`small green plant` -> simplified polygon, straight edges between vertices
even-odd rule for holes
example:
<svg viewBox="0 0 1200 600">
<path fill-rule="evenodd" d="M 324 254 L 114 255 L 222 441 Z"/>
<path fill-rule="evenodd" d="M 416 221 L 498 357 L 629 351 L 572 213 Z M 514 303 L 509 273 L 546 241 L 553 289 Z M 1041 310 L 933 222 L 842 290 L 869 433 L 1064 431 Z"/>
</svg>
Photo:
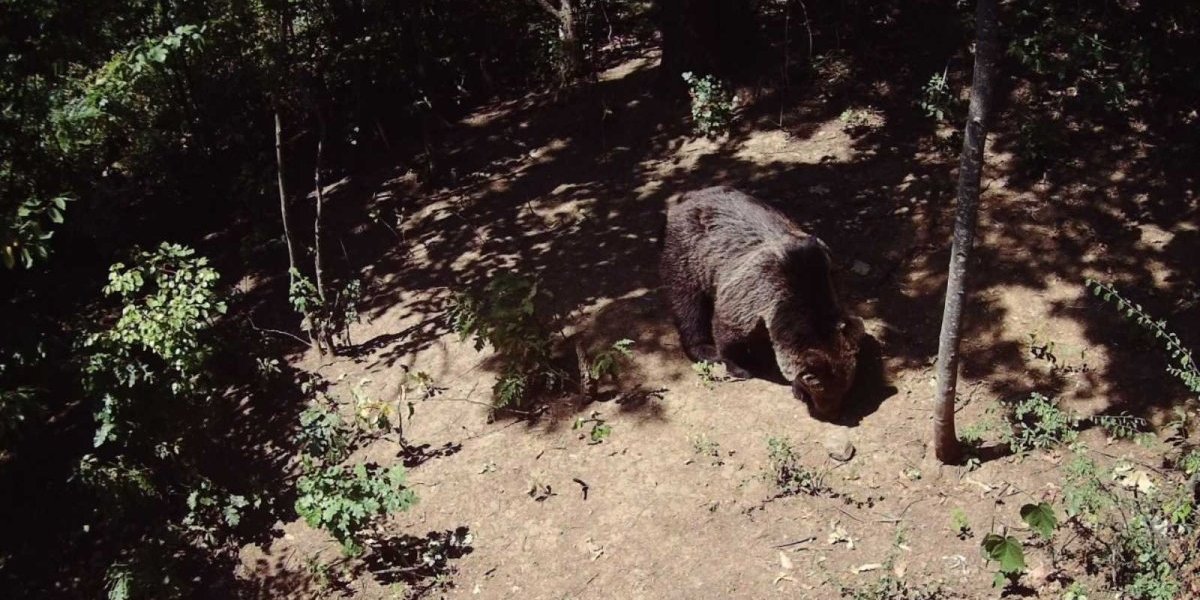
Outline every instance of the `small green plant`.
<svg viewBox="0 0 1200 600">
<path fill-rule="evenodd" d="M 523 408 L 532 400 L 535 391 L 556 389 L 565 379 L 565 374 L 554 365 L 549 325 L 538 310 L 538 303 L 544 294 L 535 280 L 509 274 L 503 274 L 494 278 L 485 288 L 480 298 L 461 293 L 455 296 L 448 314 L 452 328 L 463 340 L 473 336 L 476 349 L 481 351 L 485 345 L 492 345 L 501 361 L 500 374 L 493 388 L 493 403 L 496 408 L 512 407 Z"/>
<path fill-rule="evenodd" d="M 622 339 L 615 342 L 600 352 L 594 357 L 588 370 L 588 374 L 592 380 L 599 380 L 605 377 L 616 378 L 619 374 L 620 360 L 633 358 L 631 348 L 634 342 L 629 339 Z"/>
<path fill-rule="evenodd" d="M 1185 454 L 1179 461 L 1179 467 L 1188 477 L 1194 477 L 1200 474 L 1200 448 L 1194 448 Z"/>
<path fill-rule="evenodd" d="M 960 508 L 954 508 L 951 513 L 951 529 L 959 539 L 967 539 L 973 535 L 969 521 L 965 512 Z"/>
<path fill-rule="evenodd" d="M 1064 500 L 1066 514 L 1073 518 L 1080 518 L 1090 522 L 1095 522 L 1103 510 L 1112 504 L 1112 497 L 1100 477 L 1099 469 L 1095 462 L 1083 453 L 1076 453 L 1065 466 Z"/>
<path fill-rule="evenodd" d="M 892 573 L 890 565 L 884 565 L 889 572 L 881 576 L 876 580 L 865 585 L 857 586 L 842 586 L 840 590 L 841 596 L 849 600 L 941 600 L 949 597 L 940 587 L 932 586 L 914 587 Z"/>
<path fill-rule="evenodd" d="M 692 364 L 692 368 L 699 379 L 699 384 L 708 389 L 713 389 L 717 383 L 727 381 L 731 379 L 722 372 L 720 364 L 707 361 L 700 361 Z"/>
<path fill-rule="evenodd" d="M 300 414 L 299 419 L 300 425 L 297 436 L 303 456 L 330 464 L 339 463 L 348 457 L 353 439 L 353 432 L 343 422 L 339 414 L 328 405 L 328 400 L 321 399 L 325 401 L 316 402 Z"/>
<path fill-rule="evenodd" d="M 710 138 L 715 137 L 728 130 L 735 117 L 738 104 L 738 99 L 726 85 L 712 75 L 698 76 L 690 72 L 684 72 L 682 77 L 688 87 L 691 101 L 691 112 L 694 129 L 700 134 Z"/>
<path fill-rule="evenodd" d="M 581 430 L 590 425 L 590 429 L 586 435 L 590 445 L 600 444 L 612 434 L 612 427 L 601 417 L 599 411 L 593 411 L 588 418 L 578 417 L 572 425 L 572 430 Z"/>
<path fill-rule="evenodd" d="M 600 350 L 594 357 L 589 359 L 581 344 L 576 344 L 576 352 L 578 361 L 581 394 L 587 398 L 595 395 L 599 382 L 606 378 L 615 382 L 619 377 L 622 364 L 632 358 L 633 354 L 631 349 L 634 342 L 629 339 L 621 339 Z"/>
<path fill-rule="evenodd" d="M 950 123 L 956 121 L 958 113 L 961 112 L 961 101 L 951 89 L 948 78 L 948 69 L 940 73 L 934 73 L 923 87 L 921 97 L 917 103 L 927 116 L 934 119 L 940 123 Z"/>
<path fill-rule="evenodd" d="M 800 458 L 795 452 L 789 440 L 778 437 L 772 437 L 767 439 L 768 457 L 768 477 L 775 485 L 780 496 L 789 496 L 802 494 L 809 495 L 816 495 L 827 490 L 823 475 L 812 469 L 806 467 L 801 463 Z"/>
<path fill-rule="evenodd" d="M 356 465 L 309 466 L 297 482 L 296 511 L 310 526 L 326 530 L 342 545 L 343 552 L 348 556 L 358 556 L 364 549 L 361 533 L 378 519 L 391 513 L 408 510 L 416 501 L 415 493 L 406 486 L 406 473 L 402 465 L 396 465 L 386 469 L 374 465 L 354 464 Z"/>
<path fill-rule="evenodd" d="M 1148 426 L 1147 421 L 1143 418 L 1125 414 L 1119 415 L 1098 415 L 1091 418 L 1093 422 L 1108 432 L 1111 437 L 1118 439 L 1133 439 L 1145 433 Z"/>
<path fill-rule="evenodd" d="M 1021 159 L 1023 167 L 1036 173 L 1044 171 L 1054 166 L 1069 149 L 1065 135 L 1066 131 L 1062 123 L 1042 113 L 1022 120 L 1018 128 L 1014 154 Z"/>
<path fill-rule="evenodd" d="M 1049 539 L 1058 525 L 1058 520 L 1051 506 L 1048 503 L 1042 502 L 1037 504 L 1025 504 L 1020 509 L 1020 515 L 1022 519 L 1029 527 L 1040 535 L 1044 539 Z"/>
<path fill-rule="evenodd" d="M 838 117 L 839 121 L 851 130 L 874 129 L 881 126 L 882 119 L 878 110 L 872 107 L 865 108 L 849 108 L 843 111 Z"/>
<path fill-rule="evenodd" d="M 1026 566 L 1021 542 L 1014 537 L 990 533 L 981 541 L 981 547 L 986 560 L 997 563 L 997 569 L 993 581 L 993 587 L 1002 588 L 1016 581 L 1025 570 Z"/>
<path fill-rule="evenodd" d="M 1173 600 L 1179 597 L 1180 584 L 1168 554 L 1163 536 L 1156 531 L 1144 515 L 1138 514 L 1131 519 L 1127 526 L 1118 531 L 1110 565 L 1123 596 L 1138 600 Z"/>
<path fill-rule="evenodd" d="M 1062 409 L 1049 398 L 1035 392 L 1014 407 L 1012 413 L 1011 431 L 1008 436 L 1008 443 L 1013 452 L 1021 454 L 1040 449 L 1046 449 L 1065 444 L 1070 445 L 1077 439 L 1079 418 L 1071 412 Z"/>
<path fill-rule="evenodd" d="M 416 402 L 425 400 L 437 394 L 441 390 L 434 385 L 432 377 L 422 371 L 413 371 L 406 368 L 395 400 L 390 401 L 370 395 L 365 388 L 372 381 L 368 379 L 360 380 L 351 390 L 355 411 L 355 418 L 359 426 L 367 431 L 382 434 L 394 432 L 398 435 L 400 444 L 406 447 L 405 422 L 413 417 L 416 411 Z"/>
<path fill-rule="evenodd" d="M 1071 583 L 1063 593 L 1061 600 L 1089 600 L 1088 591 L 1082 584 L 1076 581 Z"/>
<path fill-rule="evenodd" d="M 306 556 L 305 563 L 305 570 L 314 583 L 317 589 L 323 593 L 327 593 L 332 590 L 338 580 L 340 575 L 336 562 L 327 562 L 322 560 L 320 554 L 316 553 Z"/>
<path fill-rule="evenodd" d="M 230 493 L 203 479 L 199 484 L 192 489 L 186 499 L 187 511 L 181 523 L 197 542 L 204 547 L 215 548 L 221 544 L 226 533 L 238 526 L 248 509 L 257 508 L 261 505 L 261 498 L 248 498 L 244 495 Z"/>
<path fill-rule="evenodd" d="M 721 454 L 720 443 L 709 439 L 703 435 L 697 435 L 692 441 L 693 450 L 697 454 L 708 458 L 713 466 L 719 466 L 724 464 Z"/>
</svg>

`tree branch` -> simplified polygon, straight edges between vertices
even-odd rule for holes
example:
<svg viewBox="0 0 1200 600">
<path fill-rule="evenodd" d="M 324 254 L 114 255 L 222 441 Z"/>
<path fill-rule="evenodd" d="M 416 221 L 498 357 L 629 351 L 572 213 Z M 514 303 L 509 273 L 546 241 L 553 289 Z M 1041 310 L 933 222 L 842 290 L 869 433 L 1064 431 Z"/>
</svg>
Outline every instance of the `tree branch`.
<svg viewBox="0 0 1200 600">
<path fill-rule="evenodd" d="M 253 329 L 257 331 L 277 334 L 292 338 L 307 346 L 311 346 L 311 342 L 289 332 L 267 328 L 259 328 L 251 319 L 247 319 Z"/>
</svg>

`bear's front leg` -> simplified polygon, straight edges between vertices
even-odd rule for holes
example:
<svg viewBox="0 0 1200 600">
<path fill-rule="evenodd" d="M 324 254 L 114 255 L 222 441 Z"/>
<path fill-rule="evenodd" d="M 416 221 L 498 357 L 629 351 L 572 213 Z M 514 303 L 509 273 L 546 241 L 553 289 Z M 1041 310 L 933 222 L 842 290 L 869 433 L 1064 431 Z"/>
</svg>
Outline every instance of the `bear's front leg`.
<svg viewBox="0 0 1200 600">
<path fill-rule="evenodd" d="M 749 344 L 754 327 L 719 314 L 714 318 L 713 329 L 717 352 L 727 371 L 730 376 L 739 379 L 749 379 L 752 375 L 747 369 L 749 354 Z"/>
</svg>

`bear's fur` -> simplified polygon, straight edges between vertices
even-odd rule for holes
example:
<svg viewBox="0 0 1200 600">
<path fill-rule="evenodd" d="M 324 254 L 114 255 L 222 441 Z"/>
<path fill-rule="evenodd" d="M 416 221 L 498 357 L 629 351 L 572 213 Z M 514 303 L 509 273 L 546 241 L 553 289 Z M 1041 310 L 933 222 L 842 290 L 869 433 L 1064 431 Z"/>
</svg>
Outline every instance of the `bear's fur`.
<svg viewBox="0 0 1200 600">
<path fill-rule="evenodd" d="M 660 270 L 668 302 L 686 354 L 694 361 L 723 362 L 732 377 L 747 378 L 755 344 L 768 340 L 780 372 L 792 385 L 794 396 L 809 403 L 813 415 L 827 419 L 839 414 L 843 397 L 854 380 L 857 352 L 863 331 L 860 319 L 849 317 L 840 306 L 833 284 L 829 251 L 822 241 L 804 231 L 782 213 L 744 193 L 727 187 L 714 187 L 685 194 L 681 202 L 668 210 Z"/>
</svg>

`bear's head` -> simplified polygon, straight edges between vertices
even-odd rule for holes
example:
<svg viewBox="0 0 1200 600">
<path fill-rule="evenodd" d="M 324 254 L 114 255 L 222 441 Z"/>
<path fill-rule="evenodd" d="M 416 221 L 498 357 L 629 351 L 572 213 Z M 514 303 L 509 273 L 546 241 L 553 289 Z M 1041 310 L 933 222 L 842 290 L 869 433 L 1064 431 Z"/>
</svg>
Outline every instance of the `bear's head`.
<svg viewBox="0 0 1200 600">
<path fill-rule="evenodd" d="M 859 348 L 864 331 L 862 321 L 855 317 L 845 317 L 838 324 L 836 334 L 830 342 L 821 346 L 807 349 L 800 356 L 797 373 L 792 383 L 793 395 L 808 404 L 812 415 L 823 420 L 835 419 L 841 413 L 845 396 L 854 383 Z"/>
</svg>

